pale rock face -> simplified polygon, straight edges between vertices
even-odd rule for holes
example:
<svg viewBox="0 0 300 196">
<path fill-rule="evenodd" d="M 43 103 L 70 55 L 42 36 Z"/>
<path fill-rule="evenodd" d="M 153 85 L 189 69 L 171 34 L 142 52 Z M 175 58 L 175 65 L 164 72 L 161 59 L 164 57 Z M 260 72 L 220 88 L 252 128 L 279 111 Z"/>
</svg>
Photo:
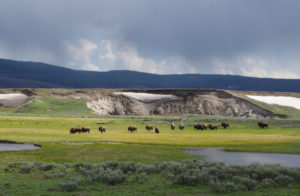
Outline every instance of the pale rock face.
<svg viewBox="0 0 300 196">
<path fill-rule="evenodd" d="M 28 96 L 25 95 L 20 93 L 13 93 L 9 94 L 0 94 L 0 106 L 9 107 L 16 107 L 23 104 L 28 100 Z"/>
<path fill-rule="evenodd" d="M 273 104 L 283 106 L 294 107 L 292 108 L 300 109 L 300 98 L 284 96 L 267 96 L 249 95 L 245 95 L 248 97 L 255 100 L 263 102 L 269 104 Z"/>
<path fill-rule="evenodd" d="M 246 100 L 222 91 L 199 91 L 184 93 L 180 93 L 180 91 L 172 92 L 177 95 L 172 95 L 171 91 L 166 91 L 165 94 L 139 93 L 133 92 L 114 92 L 107 94 L 99 94 L 88 100 L 87 106 L 93 110 L 96 113 L 100 115 L 150 115 L 154 114 L 159 115 L 182 114 L 196 114 L 215 115 L 226 116 L 247 117 L 251 118 L 268 117 L 273 116 L 273 113 L 258 106 Z"/>
</svg>

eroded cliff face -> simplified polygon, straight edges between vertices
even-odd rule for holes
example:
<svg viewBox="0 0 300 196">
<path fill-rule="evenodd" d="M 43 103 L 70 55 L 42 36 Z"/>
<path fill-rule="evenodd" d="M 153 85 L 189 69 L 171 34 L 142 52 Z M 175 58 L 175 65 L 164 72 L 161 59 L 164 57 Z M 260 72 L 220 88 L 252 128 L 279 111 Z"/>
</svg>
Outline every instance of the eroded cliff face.
<svg viewBox="0 0 300 196">
<path fill-rule="evenodd" d="M 145 90 L 143 91 L 137 90 L 135 91 L 114 91 L 98 93 L 94 92 L 85 97 L 87 100 L 87 106 L 99 115 L 159 115 L 182 114 L 192 114 L 215 115 L 239 117 L 259 118 L 264 117 L 274 117 L 273 113 L 258 106 L 246 100 L 233 95 L 233 94 L 224 91 L 212 90 Z"/>
<path fill-rule="evenodd" d="M 214 115 L 238 117 L 259 118 L 279 116 L 267 110 L 262 108 L 235 94 L 231 91 L 213 90 L 183 90 L 166 90 L 162 89 L 156 90 L 132 90 L 92 89 L 75 90 L 61 89 L 53 89 L 36 93 L 33 90 L 24 90 L 12 91 L 12 93 L 20 93 L 18 94 L 8 94 L 4 92 L 0 101 L 0 107 L 19 107 L 30 102 L 35 99 L 45 96 L 51 96 L 65 98 L 69 97 L 77 99 L 82 99 L 86 100 L 87 106 L 89 108 L 96 114 L 101 115 L 168 115 L 193 114 Z"/>
</svg>

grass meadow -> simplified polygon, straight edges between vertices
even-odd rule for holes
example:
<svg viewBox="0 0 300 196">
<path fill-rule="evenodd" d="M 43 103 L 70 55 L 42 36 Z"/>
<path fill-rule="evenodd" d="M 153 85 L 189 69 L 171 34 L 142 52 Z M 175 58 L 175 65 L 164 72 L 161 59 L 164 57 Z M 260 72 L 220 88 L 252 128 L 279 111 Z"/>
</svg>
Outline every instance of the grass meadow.
<svg viewBox="0 0 300 196">
<path fill-rule="evenodd" d="M 300 122 L 296 120 L 269 119 L 270 127 L 266 129 L 257 128 L 258 119 L 228 118 L 213 116 L 188 115 L 184 116 L 144 116 L 88 117 L 9 115 L 1 114 L 0 119 L 0 140 L 7 140 L 28 143 L 42 144 L 42 148 L 37 150 L 14 151 L 0 152 L 0 194 L 5 195 L 216 195 L 299 195 L 300 188 L 298 183 L 293 183 L 286 186 L 275 186 L 267 187 L 258 185 L 252 190 L 247 190 L 240 185 L 228 192 L 225 185 L 221 184 L 213 185 L 199 183 L 195 185 L 175 184 L 161 174 L 149 174 L 144 180 L 143 173 L 126 176 L 126 180 L 111 186 L 101 181 L 90 183 L 73 181 L 68 178 L 71 177 L 80 179 L 80 175 L 72 171 L 67 174 L 49 178 L 45 176 L 45 171 L 34 171 L 28 173 L 16 172 L 17 171 L 4 172 L 5 167 L 14 162 L 34 163 L 77 164 L 98 164 L 112 161 L 119 162 L 131 162 L 143 164 L 150 164 L 161 163 L 165 161 L 180 162 L 199 158 L 184 153 L 184 147 L 195 146 L 216 146 L 225 147 L 229 151 L 246 151 L 300 154 Z M 219 124 L 223 121 L 227 121 L 231 124 L 229 129 L 220 128 L 216 130 L 195 131 L 193 127 L 194 123 L 212 123 Z M 70 127 L 83 127 L 83 126 L 91 128 L 90 134 L 69 134 Z M 177 126 L 175 131 L 170 129 L 170 123 L 185 123 L 185 129 L 180 131 Z M 148 123 L 159 128 L 160 133 L 156 134 L 152 131 L 148 131 L 144 128 Z M 138 126 L 138 131 L 134 133 L 129 133 L 126 128 L 131 125 Z M 75 187 L 72 191 L 57 188 L 59 183 L 66 183 L 60 186 Z M 105 126 L 107 130 L 103 135 L 98 130 L 99 126 Z M 129 180 L 133 178 L 140 179 L 140 175 L 142 180 Z M 113 172 L 110 176 L 118 175 Z M 224 191 L 215 191 L 220 189 Z"/>
</svg>

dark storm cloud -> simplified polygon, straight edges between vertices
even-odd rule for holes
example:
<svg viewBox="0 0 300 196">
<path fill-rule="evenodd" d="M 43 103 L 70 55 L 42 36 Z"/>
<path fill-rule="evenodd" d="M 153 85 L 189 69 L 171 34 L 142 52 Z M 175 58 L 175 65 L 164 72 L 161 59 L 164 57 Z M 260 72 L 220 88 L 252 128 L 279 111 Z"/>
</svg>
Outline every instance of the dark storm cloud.
<svg viewBox="0 0 300 196">
<path fill-rule="evenodd" d="M 89 40 L 79 42 L 91 50 L 81 57 L 90 64 L 102 67 L 98 55 L 89 56 L 91 52 L 99 49 L 100 40 L 109 40 L 113 43 L 121 40 L 135 45 L 139 54 L 148 60 L 133 57 L 147 65 L 152 64 L 151 58 L 157 65 L 162 58 L 167 64 L 172 62 L 168 58 L 178 57 L 176 61 L 183 64 L 174 66 L 185 71 L 185 66 L 190 66 L 195 72 L 206 73 L 217 72 L 221 68 L 226 73 L 255 75 L 255 72 L 260 72 L 260 65 L 266 73 L 284 67 L 286 72 L 300 75 L 300 58 L 298 54 L 300 50 L 300 0 L 250 0 L 187 0 L 183 1 L 165 0 L 111 0 L 103 1 L 91 0 L 87 1 L 81 0 L 29 0 L 25 1 L 9 0 L 1 0 L 0 7 L 0 55 L 16 59 L 41 60 L 68 66 L 72 55 L 66 50 L 66 41 L 74 48 L 79 39 Z M 166 65 L 166 72 L 172 73 L 173 67 Z M 244 66 L 254 66 L 254 69 L 240 69 Z M 116 64 L 113 69 L 123 68 L 122 65 Z M 138 70 L 144 70 L 142 65 Z M 80 50 L 73 50 L 80 54 Z M 115 45 L 114 51 L 118 50 Z"/>
<path fill-rule="evenodd" d="M 172 3 L 175 1 L 162 1 L 158 3 L 151 1 L 142 12 L 143 17 L 139 17 L 134 20 L 128 22 L 123 33 L 128 39 L 141 44 L 145 47 L 150 47 L 149 52 L 151 52 L 153 47 L 161 53 L 169 52 L 169 54 L 178 53 L 193 57 L 217 55 L 230 55 L 237 52 L 246 52 L 257 49 L 264 50 L 272 50 L 275 46 L 277 50 L 281 50 L 283 46 L 291 48 L 297 45 L 300 39 L 300 24 L 299 15 L 300 1 L 244 1 L 238 0 L 228 1 L 211 0 L 207 1 L 180 1 L 180 3 Z M 134 15 L 139 15 L 138 14 L 132 14 L 131 18 L 134 19 Z"/>
</svg>

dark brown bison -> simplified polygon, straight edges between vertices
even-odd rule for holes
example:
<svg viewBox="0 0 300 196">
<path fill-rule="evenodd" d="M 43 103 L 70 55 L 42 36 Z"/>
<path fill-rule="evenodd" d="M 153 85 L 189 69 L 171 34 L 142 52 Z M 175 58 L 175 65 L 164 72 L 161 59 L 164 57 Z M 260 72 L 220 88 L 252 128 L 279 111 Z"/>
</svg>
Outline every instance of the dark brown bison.
<svg viewBox="0 0 300 196">
<path fill-rule="evenodd" d="M 203 125 L 198 123 L 199 124 L 195 124 L 194 126 L 194 130 L 204 130 L 204 129 Z"/>
<path fill-rule="evenodd" d="M 100 126 L 102 127 L 99 127 L 99 131 L 102 133 L 105 133 L 106 132 L 106 128 L 104 126 Z"/>
<path fill-rule="evenodd" d="M 173 122 L 171 125 L 171 129 L 174 130 L 176 126 L 175 125 Z"/>
<path fill-rule="evenodd" d="M 182 130 L 184 129 L 184 124 L 182 122 L 179 126 L 179 129 Z"/>
<path fill-rule="evenodd" d="M 217 130 L 218 129 L 218 125 L 213 124 L 209 124 L 208 126 L 210 130 Z"/>
<path fill-rule="evenodd" d="M 137 131 L 137 127 L 132 125 L 128 127 L 128 131 L 132 132 L 130 133 Z"/>
<path fill-rule="evenodd" d="M 153 130 L 153 126 L 151 125 L 146 125 L 146 130 L 151 131 L 149 130 Z"/>
<path fill-rule="evenodd" d="M 86 127 L 82 127 L 81 130 L 82 133 L 90 133 L 90 128 Z"/>
<path fill-rule="evenodd" d="M 81 129 L 79 128 L 74 128 L 74 127 L 70 129 L 70 134 L 81 133 Z"/>
<path fill-rule="evenodd" d="M 230 126 L 228 122 L 222 122 L 221 125 L 224 129 L 229 128 L 229 126 Z"/>
<path fill-rule="evenodd" d="M 76 133 L 74 128 L 71 128 L 70 130 L 70 134 L 75 134 Z"/>
<path fill-rule="evenodd" d="M 260 121 L 262 122 L 258 122 L 258 126 L 261 128 L 268 128 L 268 122 Z"/>
<path fill-rule="evenodd" d="M 156 126 L 155 131 L 156 132 L 154 133 L 159 134 L 159 130 Z"/>
</svg>

